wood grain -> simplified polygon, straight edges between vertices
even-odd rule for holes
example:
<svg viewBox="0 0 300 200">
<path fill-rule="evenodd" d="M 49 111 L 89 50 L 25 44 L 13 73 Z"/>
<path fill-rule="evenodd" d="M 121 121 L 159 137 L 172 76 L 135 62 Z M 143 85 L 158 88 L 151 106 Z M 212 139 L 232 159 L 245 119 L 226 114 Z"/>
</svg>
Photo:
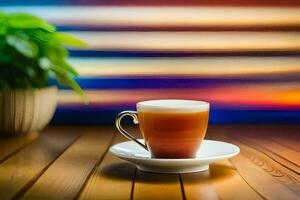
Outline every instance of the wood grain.
<svg viewBox="0 0 300 200">
<path fill-rule="evenodd" d="M 241 153 L 238 155 L 230 159 L 230 160 L 240 174 L 250 186 L 262 196 L 266 199 L 298 199 L 299 197 L 295 191 L 290 187 L 283 183 L 281 179 L 278 178 L 278 174 L 281 174 L 282 172 L 275 168 L 277 170 L 274 170 L 274 164 L 271 158 L 266 159 L 266 156 L 262 157 L 245 150 L 245 148 L 240 144 L 241 149 Z M 235 143 L 237 142 L 232 139 L 230 140 L 223 131 L 214 131 L 214 139 L 220 139 Z M 293 185 L 297 187 L 297 179 L 290 178 L 290 175 L 285 177 L 289 177 L 289 181 L 293 180 Z M 238 136 L 234 138 L 239 138 Z"/>
<path fill-rule="evenodd" d="M 189 174 L 183 174 L 181 175 L 183 183 L 186 199 L 206 199 L 210 200 L 219 199 L 238 200 L 243 199 L 256 200 L 262 199 L 260 195 L 255 192 L 242 178 L 236 170 L 228 160 L 226 160 L 210 165 L 209 171 L 195 173 Z M 238 188 L 238 190 L 234 190 L 233 188 Z"/>
<path fill-rule="evenodd" d="M 298 199 L 299 196 L 298 196 L 279 182 L 271 175 L 267 173 L 262 169 L 258 167 L 254 164 L 242 154 L 239 155 L 231 159 L 232 163 L 238 170 L 242 177 L 243 176 L 248 183 L 250 185 L 264 197 L 267 199 L 278 199 L 284 200 L 291 199 Z"/>
<path fill-rule="evenodd" d="M 298 125 L 265 125 L 255 126 L 251 125 L 253 126 L 246 126 L 248 127 L 243 128 L 243 126 L 240 126 L 244 134 L 243 133 L 244 136 L 249 135 L 255 138 L 262 138 L 279 143 L 288 148 L 292 148 L 296 147 L 298 150 L 295 151 L 300 151 L 299 143 L 300 139 L 300 126 Z M 291 146 L 290 145 L 291 143 L 295 145 Z M 243 129 L 247 128 L 247 131 Z"/>
<path fill-rule="evenodd" d="M 78 193 L 96 164 L 102 158 L 110 144 L 114 134 L 112 133 L 111 129 L 105 128 L 93 129 L 95 130 L 90 129 L 86 130 L 82 137 L 79 139 L 60 156 L 25 194 L 22 199 L 74 199 Z"/>
<path fill-rule="evenodd" d="M 285 126 L 269 125 L 265 126 L 249 125 L 211 125 L 206 138 L 226 141 L 238 145 L 242 152 L 231 159 L 211 164 L 209 171 L 186 174 L 168 174 L 148 173 L 137 170 L 133 164 L 121 160 L 107 152 L 109 145 L 126 140 L 119 135 L 115 137 L 116 131 L 114 127 L 110 126 L 93 127 L 77 126 L 73 127 L 57 126 L 48 127 L 39 137 L 35 135 L 28 137 L 9 139 L 0 138 L 0 199 L 98 199 L 188 199 L 203 199 L 207 200 L 228 199 L 288 199 L 300 199 L 300 176 L 298 172 L 299 168 L 299 134 L 300 126 Z M 126 127 L 134 136 L 139 136 L 139 130 L 135 127 Z"/>
<path fill-rule="evenodd" d="M 134 199 L 150 200 L 157 199 L 169 200 L 170 199 L 182 199 L 184 198 L 181 187 L 179 175 L 177 174 L 165 174 L 153 173 L 143 172 L 137 169 L 136 173 L 132 197 Z M 127 127 L 125 128 L 137 138 L 142 138 L 138 127 Z"/>
<path fill-rule="evenodd" d="M 252 138 L 247 138 L 244 136 L 242 137 L 250 142 L 251 142 L 257 146 L 259 146 L 267 151 L 268 151 L 279 156 L 283 159 L 287 160 L 287 161 L 291 162 L 291 164 L 295 165 L 298 167 L 300 167 L 300 162 L 299 164 L 300 159 L 300 155 L 299 152 L 296 151 L 279 143 L 273 141 L 272 139 L 264 137 L 260 137 L 259 139 L 251 137 Z"/>
<path fill-rule="evenodd" d="M 251 142 L 251 140 L 241 138 L 240 141 L 241 141 L 250 146 L 267 155 L 271 158 L 287 168 L 292 171 L 298 174 L 300 174 L 300 169 L 298 165 L 296 165 L 285 158 L 281 156 L 280 156 L 264 147 L 265 146 L 258 145 L 257 143 L 253 142 Z"/>
<path fill-rule="evenodd" d="M 55 131 L 46 132 L 43 134 L 41 134 L 39 138 L 31 144 L 0 164 L 0 198 L 1 200 L 13 198 L 17 193 L 31 185 L 44 171 L 69 145 L 73 143 L 78 136 L 77 132 L 68 133 L 57 130 Z"/>
<path fill-rule="evenodd" d="M 261 138 L 262 137 L 265 139 L 273 141 L 278 143 L 286 147 L 294 150 L 300 152 L 300 147 L 299 143 L 300 139 L 300 126 L 290 125 L 275 125 L 277 126 L 271 125 L 266 125 L 262 126 L 256 126 L 256 127 L 255 131 L 253 126 L 250 127 L 251 132 L 250 133 L 251 135 L 252 133 L 252 137 L 257 137 Z M 244 135 L 249 134 L 249 133 L 245 133 L 247 134 L 242 134 Z"/>
<path fill-rule="evenodd" d="M 36 132 L 22 137 L 8 138 L 1 138 L 0 143 L 0 163 L 2 162 L 10 156 L 17 152 L 19 150 L 23 147 L 37 139 L 38 135 L 38 133 Z"/>
<path fill-rule="evenodd" d="M 105 199 L 114 200 L 131 199 L 131 193 L 133 185 L 136 168 L 135 165 L 120 159 L 110 153 L 107 153 L 104 158 L 100 165 L 94 170 L 91 176 L 87 182 L 79 198 L 80 199 L 85 199 L 89 200 L 96 199 Z M 119 133 L 115 139 L 114 138 L 113 144 L 115 144 L 127 140 L 122 136 Z"/>
<path fill-rule="evenodd" d="M 216 200 L 220 199 L 216 190 L 211 183 L 209 179 L 210 179 L 210 171 L 205 171 L 196 173 L 188 174 L 180 174 L 181 185 L 184 193 L 185 198 L 189 200 L 190 199 L 195 199 L 202 200 L 200 199 L 207 200 Z M 205 139 L 212 139 L 210 135 L 211 134 L 206 133 Z M 211 168 L 208 170 L 212 170 L 211 166 L 208 166 Z"/>
<path fill-rule="evenodd" d="M 239 141 L 244 143 L 248 145 L 269 156 L 269 157 L 293 171 L 300 174 L 300 169 L 299 164 L 300 156 L 299 151 L 295 150 L 300 144 L 300 137 L 298 136 L 300 132 L 295 132 L 295 127 L 289 128 L 285 126 L 265 126 L 267 127 L 261 126 L 226 126 L 222 127 L 223 131 L 227 131 L 231 135 L 236 135 Z M 273 135 L 277 135 L 275 134 L 281 133 L 281 140 L 285 145 L 279 143 L 275 141 Z M 285 139 L 288 137 L 284 137 L 287 133 L 290 138 L 294 139 L 292 143 L 295 146 L 290 146 L 291 144 L 289 139 Z M 243 134 L 238 133 L 239 131 Z"/>
<path fill-rule="evenodd" d="M 179 178 L 177 174 L 163 174 L 151 173 L 143 172 L 139 170 L 137 170 L 134 188 L 133 199 L 150 200 L 157 199 L 166 200 L 170 200 L 183 199 Z"/>
<path fill-rule="evenodd" d="M 300 178 L 299 174 L 295 173 L 296 172 L 290 170 L 276 160 L 268 156 L 264 153 L 257 150 L 251 146 L 246 145 L 242 140 L 238 139 L 240 137 L 235 137 L 232 135 L 228 136 L 230 135 L 222 136 L 220 135 L 218 136 L 227 141 L 232 142 L 239 146 L 241 149 L 242 153 L 248 158 L 255 164 L 260 167 L 275 178 L 281 183 L 283 184 L 291 190 L 300 195 Z"/>
<path fill-rule="evenodd" d="M 298 152 L 299 154 L 300 150 L 300 144 L 299 146 L 300 137 L 300 130 L 297 130 L 297 133 L 296 133 L 291 130 L 288 137 L 282 137 L 282 134 L 284 134 L 284 132 L 272 134 L 272 137 L 264 136 L 268 138 L 269 138 L 274 141 L 283 145 Z"/>
<path fill-rule="evenodd" d="M 208 171 L 203 171 L 205 172 L 201 172 L 190 174 L 181 174 L 180 176 L 182 181 L 182 185 L 186 200 L 192 199 L 199 200 L 216 200 L 220 199 L 216 190 L 211 183 L 209 179 L 210 179 L 210 172 Z"/>
<path fill-rule="evenodd" d="M 251 160 L 251 161 L 278 180 L 279 182 L 287 187 L 291 190 L 300 195 L 300 176 L 296 173 L 292 171 L 287 169 L 287 168 L 275 161 L 264 154 L 241 143 L 235 143 L 237 144 L 241 147 L 243 152 L 245 156 Z"/>
<path fill-rule="evenodd" d="M 183 187 L 185 192 L 186 199 L 202 199 L 206 200 L 225 199 L 262 199 L 243 179 L 229 161 L 225 160 L 211 165 L 209 171 L 200 172 L 196 173 L 188 174 L 181 174 Z M 209 129 L 205 139 L 212 139 L 211 129 Z M 239 190 L 232 190 L 232 188 L 237 188 L 238 186 Z"/>
</svg>

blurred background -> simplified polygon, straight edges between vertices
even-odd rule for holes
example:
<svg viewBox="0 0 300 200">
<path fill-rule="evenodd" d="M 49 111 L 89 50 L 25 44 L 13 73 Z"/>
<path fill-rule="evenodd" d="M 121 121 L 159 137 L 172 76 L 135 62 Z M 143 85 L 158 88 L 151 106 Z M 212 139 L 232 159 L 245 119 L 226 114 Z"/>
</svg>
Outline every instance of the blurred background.
<svg viewBox="0 0 300 200">
<path fill-rule="evenodd" d="M 205 0 L 201 1 L 191 0 L 150 0 L 146 1 L 132 0 L 28 0 L 0 0 L 1 9 L 8 12 L 25 11 L 39 16 L 56 25 L 60 31 L 73 33 L 88 43 L 89 47 L 81 49 L 70 49 L 70 61 L 80 73 L 79 83 L 85 90 L 90 99 L 90 105 L 84 105 L 79 96 L 67 88 L 60 87 L 59 105 L 52 123 L 57 124 L 112 124 L 117 113 L 123 110 L 135 110 L 135 102 L 152 99 L 173 98 L 204 100 L 211 103 L 210 123 L 232 124 L 239 123 L 245 124 L 258 123 L 300 123 L 300 0 L 226 0 Z"/>
</svg>

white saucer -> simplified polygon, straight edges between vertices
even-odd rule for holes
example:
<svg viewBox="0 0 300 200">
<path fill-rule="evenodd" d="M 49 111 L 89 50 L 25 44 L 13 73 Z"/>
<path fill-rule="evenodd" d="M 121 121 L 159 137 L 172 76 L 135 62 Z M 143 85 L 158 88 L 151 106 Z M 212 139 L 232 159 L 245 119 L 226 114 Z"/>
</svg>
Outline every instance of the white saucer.
<svg viewBox="0 0 300 200">
<path fill-rule="evenodd" d="M 136 143 L 132 141 L 123 142 L 115 145 L 110 148 L 110 152 L 120 158 L 131 162 L 135 164 L 139 170 L 150 172 L 165 173 L 188 173 L 202 171 L 209 169 L 209 164 L 220 160 L 227 159 L 234 156 L 238 154 L 240 150 L 238 146 L 228 143 L 219 141 L 209 140 L 204 140 L 201 145 L 200 149 L 198 150 L 196 158 L 182 159 L 159 159 L 150 157 L 150 153 Z M 139 141 L 144 142 L 141 138 Z"/>
</svg>

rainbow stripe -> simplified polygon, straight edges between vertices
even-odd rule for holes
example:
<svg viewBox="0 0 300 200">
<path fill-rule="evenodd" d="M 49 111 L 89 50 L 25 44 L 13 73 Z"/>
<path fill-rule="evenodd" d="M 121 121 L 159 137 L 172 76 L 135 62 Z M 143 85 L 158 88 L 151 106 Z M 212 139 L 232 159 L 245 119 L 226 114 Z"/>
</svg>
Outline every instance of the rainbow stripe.
<svg viewBox="0 0 300 200">
<path fill-rule="evenodd" d="M 42 16 L 47 20 L 58 25 L 60 31 L 67 31 L 85 40 L 88 44 L 88 48 L 76 49 L 70 49 L 71 57 L 69 61 L 74 65 L 81 75 L 77 80 L 85 90 L 90 99 L 90 105 L 84 105 L 80 97 L 68 88 L 60 86 L 58 109 L 52 123 L 67 124 L 78 124 L 113 123 L 115 115 L 122 110 L 135 109 L 136 102 L 151 99 L 174 98 L 204 100 L 211 102 L 210 123 L 300 123 L 300 7 L 205 7 L 201 6 L 187 7 L 176 7 L 168 6 L 164 7 L 106 6 L 81 7 L 69 6 L 48 6 L 28 7 L 13 6 L 2 8 L 8 12 L 25 11 Z M 56 84 L 52 79 L 49 83 Z"/>
</svg>

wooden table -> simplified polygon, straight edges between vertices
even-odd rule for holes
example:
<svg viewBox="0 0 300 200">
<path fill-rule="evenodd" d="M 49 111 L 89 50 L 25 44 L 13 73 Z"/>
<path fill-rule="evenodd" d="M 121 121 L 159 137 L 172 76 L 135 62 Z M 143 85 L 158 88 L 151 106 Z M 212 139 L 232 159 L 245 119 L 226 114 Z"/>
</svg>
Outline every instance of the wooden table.
<svg viewBox="0 0 300 200">
<path fill-rule="evenodd" d="M 207 138 L 227 141 L 238 145 L 241 149 L 241 153 L 230 160 L 226 160 L 210 165 L 209 171 L 189 174 L 157 174 L 141 172 L 133 165 L 119 159 L 108 153 L 108 148 L 113 144 L 124 140 L 112 126 L 91 127 L 81 126 L 66 127 L 58 126 L 48 127 L 39 135 L 35 134 L 17 139 L 0 139 L 0 199 L 75 199 L 165 199 L 212 199 L 237 200 L 276 199 L 293 200 L 300 199 L 300 126 L 248 126 L 244 125 L 234 126 L 214 126 L 209 128 Z"/>
</svg>

